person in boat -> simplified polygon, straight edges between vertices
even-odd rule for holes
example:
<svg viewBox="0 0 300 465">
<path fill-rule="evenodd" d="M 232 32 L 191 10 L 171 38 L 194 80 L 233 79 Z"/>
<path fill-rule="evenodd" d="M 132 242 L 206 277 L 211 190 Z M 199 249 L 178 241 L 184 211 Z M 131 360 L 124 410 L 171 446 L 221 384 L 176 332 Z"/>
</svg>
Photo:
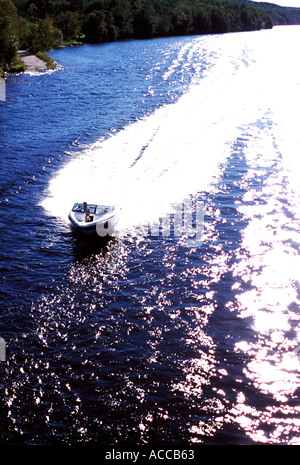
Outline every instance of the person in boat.
<svg viewBox="0 0 300 465">
<path fill-rule="evenodd" d="M 86 222 L 90 221 L 90 210 L 87 204 L 87 202 L 85 202 L 83 203 L 84 207 L 85 219 Z"/>
</svg>

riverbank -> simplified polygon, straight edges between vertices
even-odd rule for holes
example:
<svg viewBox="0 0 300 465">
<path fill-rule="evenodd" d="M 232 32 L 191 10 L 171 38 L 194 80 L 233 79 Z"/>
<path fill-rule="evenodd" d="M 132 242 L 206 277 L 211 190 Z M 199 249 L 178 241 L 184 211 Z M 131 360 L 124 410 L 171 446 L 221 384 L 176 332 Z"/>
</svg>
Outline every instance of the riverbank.
<svg viewBox="0 0 300 465">
<path fill-rule="evenodd" d="M 44 53 L 40 53 L 37 55 L 35 55 L 25 50 L 18 50 L 18 54 L 26 67 L 26 71 L 44 71 L 50 69 L 54 69 L 56 65 L 54 61 L 46 54 Z"/>
</svg>

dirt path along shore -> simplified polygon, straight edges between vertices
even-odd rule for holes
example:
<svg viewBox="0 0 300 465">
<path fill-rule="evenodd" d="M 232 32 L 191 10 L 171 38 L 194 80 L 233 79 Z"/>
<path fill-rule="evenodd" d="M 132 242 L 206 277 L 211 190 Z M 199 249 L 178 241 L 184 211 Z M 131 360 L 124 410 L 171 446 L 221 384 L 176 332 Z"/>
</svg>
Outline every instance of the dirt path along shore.
<svg viewBox="0 0 300 465">
<path fill-rule="evenodd" d="M 42 71 L 47 70 L 47 66 L 46 62 L 40 59 L 34 55 L 27 51 L 23 50 L 18 50 L 18 53 L 27 68 L 27 71 Z"/>
</svg>

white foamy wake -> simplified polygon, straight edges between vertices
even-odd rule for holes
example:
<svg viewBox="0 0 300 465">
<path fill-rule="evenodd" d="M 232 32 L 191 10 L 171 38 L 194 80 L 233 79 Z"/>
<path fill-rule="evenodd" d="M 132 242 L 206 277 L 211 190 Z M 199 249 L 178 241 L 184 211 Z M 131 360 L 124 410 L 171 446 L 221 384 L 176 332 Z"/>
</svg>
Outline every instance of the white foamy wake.
<svg viewBox="0 0 300 465">
<path fill-rule="evenodd" d="M 130 125 L 115 135 L 91 145 L 64 166 L 51 181 L 49 187 L 49 194 L 43 202 L 43 207 L 53 215 L 66 218 L 69 210 L 75 201 L 83 201 L 99 203 L 116 203 L 123 209 L 119 227 L 122 229 L 155 221 L 170 210 L 171 204 L 180 202 L 190 194 L 208 189 L 217 171 L 218 165 L 225 153 L 228 134 L 232 134 L 232 127 L 229 131 L 230 122 L 225 118 L 221 121 L 217 121 L 214 115 L 197 102 L 201 88 L 190 92 L 174 105 L 159 109 L 151 116 Z"/>
</svg>

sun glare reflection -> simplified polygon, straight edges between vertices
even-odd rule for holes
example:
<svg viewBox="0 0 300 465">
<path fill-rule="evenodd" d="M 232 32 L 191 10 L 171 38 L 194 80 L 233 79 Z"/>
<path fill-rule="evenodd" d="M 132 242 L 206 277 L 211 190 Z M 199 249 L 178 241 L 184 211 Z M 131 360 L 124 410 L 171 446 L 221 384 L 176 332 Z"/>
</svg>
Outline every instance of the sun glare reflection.
<svg viewBox="0 0 300 465">
<path fill-rule="evenodd" d="M 237 396 L 236 402 L 228 417 L 237 422 L 244 430 L 251 440 L 257 443 L 282 443 L 288 438 L 289 444 L 299 444 L 299 408 L 287 406 L 296 399 L 300 384 L 300 360 L 293 350 L 297 344 L 297 333 L 299 333 L 299 274 L 300 266 L 299 245 L 300 241 L 299 224 L 299 209 L 300 191 L 295 184 L 293 172 L 297 169 L 290 156 L 288 164 L 284 157 L 279 161 L 275 139 L 272 130 L 263 132 L 257 129 L 249 137 L 245 153 L 249 169 L 243 180 L 243 185 L 248 188 L 242 200 L 236 203 L 236 207 L 248 224 L 242 232 L 242 241 L 241 248 L 246 252 L 232 266 L 232 275 L 235 281 L 230 288 L 235 294 L 235 302 L 231 304 L 232 310 L 236 310 L 238 317 L 249 321 L 253 332 L 253 340 L 236 342 L 234 347 L 235 353 L 247 357 L 243 372 L 260 397 L 265 399 L 268 404 L 267 409 L 258 403 L 252 403 L 242 391 Z M 248 189 L 252 184 L 254 189 Z"/>
</svg>

